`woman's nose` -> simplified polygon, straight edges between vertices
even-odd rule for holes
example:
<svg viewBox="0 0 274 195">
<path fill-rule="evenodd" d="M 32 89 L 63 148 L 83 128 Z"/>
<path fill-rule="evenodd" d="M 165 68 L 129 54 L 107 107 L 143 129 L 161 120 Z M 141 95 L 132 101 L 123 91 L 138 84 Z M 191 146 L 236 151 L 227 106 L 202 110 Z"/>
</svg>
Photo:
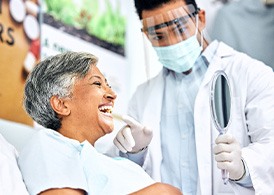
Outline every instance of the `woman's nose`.
<svg viewBox="0 0 274 195">
<path fill-rule="evenodd" d="M 106 94 L 105 93 L 105 98 L 115 100 L 117 96 L 116 92 L 115 92 L 110 88 L 108 88 Z"/>
</svg>

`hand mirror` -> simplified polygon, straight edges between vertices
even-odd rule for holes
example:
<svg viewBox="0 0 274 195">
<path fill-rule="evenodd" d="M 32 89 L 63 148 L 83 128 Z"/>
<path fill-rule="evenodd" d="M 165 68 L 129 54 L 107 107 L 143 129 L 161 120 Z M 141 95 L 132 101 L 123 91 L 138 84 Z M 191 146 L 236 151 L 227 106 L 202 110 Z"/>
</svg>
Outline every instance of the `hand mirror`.
<svg viewBox="0 0 274 195">
<path fill-rule="evenodd" d="M 210 104 L 211 118 L 216 128 L 219 132 L 219 135 L 225 134 L 227 130 L 231 120 L 231 91 L 229 81 L 227 76 L 225 72 L 221 70 L 218 70 L 214 75 L 212 79 L 211 87 L 210 92 Z M 228 173 L 226 170 L 222 170 L 222 177 L 225 185 L 228 181 Z"/>
</svg>

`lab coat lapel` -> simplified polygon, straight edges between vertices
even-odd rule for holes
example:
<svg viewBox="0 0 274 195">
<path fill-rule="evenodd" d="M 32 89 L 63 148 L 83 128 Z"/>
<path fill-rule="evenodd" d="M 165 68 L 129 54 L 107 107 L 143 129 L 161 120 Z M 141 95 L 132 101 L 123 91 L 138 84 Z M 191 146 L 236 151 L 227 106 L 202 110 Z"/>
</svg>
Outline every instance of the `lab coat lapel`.
<svg viewBox="0 0 274 195">
<path fill-rule="evenodd" d="M 197 151 L 197 161 L 199 177 L 199 181 L 198 183 L 200 188 L 198 192 L 200 191 L 201 195 L 207 195 L 213 193 L 212 188 L 213 184 L 212 165 L 212 147 L 217 134 L 216 132 L 212 132 L 212 124 L 210 114 L 210 86 L 211 80 L 215 72 L 224 68 L 222 64 L 221 57 L 216 54 L 213 58 L 209 66 L 196 98 L 195 103 L 194 117 L 195 125 L 196 153 Z"/>
<path fill-rule="evenodd" d="M 196 149 L 199 180 L 200 188 L 201 195 L 211 194 L 212 190 L 210 183 L 212 183 L 211 178 L 212 178 L 211 173 L 211 155 L 212 151 L 211 150 L 211 134 L 209 130 L 211 129 L 210 117 L 209 98 L 209 92 L 208 81 L 205 86 L 201 87 L 198 93 L 195 103 L 194 113 L 195 129 Z"/>
<path fill-rule="evenodd" d="M 153 162 L 153 166 L 149 168 L 152 169 L 152 178 L 156 180 L 156 181 L 160 181 L 161 179 L 160 169 L 162 158 L 161 146 L 160 129 L 161 112 L 162 106 L 163 97 L 164 83 L 164 71 L 162 70 L 157 77 L 148 84 L 149 86 L 149 90 L 150 96 L 148 100 L 147 105 L 144 111 L 143 120 L 143 124 L 145 124 L 149 126 L 153 129 L 153 138 L 150 144 L 150 149 L 154 152 L 150 153 L 150 158 Z"/>
</svg>

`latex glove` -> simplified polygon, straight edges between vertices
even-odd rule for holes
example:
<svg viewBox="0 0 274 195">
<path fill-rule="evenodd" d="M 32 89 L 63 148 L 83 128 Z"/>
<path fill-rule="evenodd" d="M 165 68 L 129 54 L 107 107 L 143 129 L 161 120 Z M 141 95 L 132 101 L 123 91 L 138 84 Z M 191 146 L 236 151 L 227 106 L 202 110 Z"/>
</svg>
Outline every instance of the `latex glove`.
<svg viewBox="0 0 274 195">
<path fill-rule="evenodd" d="M 225 134 L 218 136 L 215 141 L 216 145 L 213 150 L 213 151 L 215 155 L 215 159 L 217 163 L 217 167 L 220 169 L 224 169 L 228 171 L 229 173 L 229 178 L 233 180 L 237 180 L 241 178 L 244 175 L 245 171 L 241 156 L 241 149 L 240 145 L 237 141 L 232 135 L 228 134 Z"/>
<path fill-rule="evenodd" d="M 124 153 L 130 152 L 132 153 L 136 153 L 140 151 L 144 148 L 148 146 L 152 139 L 153 134 L 152 133 L 152 129 L 148 128 L 149 127 L 144 126 L 131 117 L 126 115 L 125 115 L 121 117 L 123 118 L 122 119 L 127 125 L 122 128 L 119 131 L 116 136 L 113 142 L 120 151 Z"/>
</svg>

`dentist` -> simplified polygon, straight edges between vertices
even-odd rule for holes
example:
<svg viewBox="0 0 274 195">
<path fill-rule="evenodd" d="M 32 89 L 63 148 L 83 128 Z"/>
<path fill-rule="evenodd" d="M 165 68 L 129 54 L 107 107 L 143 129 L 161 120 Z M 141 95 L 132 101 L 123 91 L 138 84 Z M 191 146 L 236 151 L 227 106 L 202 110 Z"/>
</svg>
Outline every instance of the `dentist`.
<svg viewBox="0 0 274 195">
<path fill-rule="evenodd" d="M 135 6 L 139 17 L 142 23 L 142 32 L 148 39 L 155 50 L 160 61 L 163 65 L 162 71 L 156 76 L 138 87 L 130 102 L 128 112 L 129 116 L 125 116 L 124 121 L 128 124 L 119 131 L 114 141 L 115 145 L 121 150 L 120 154 L 140 164 L 155 180 L 171 184 L 181 189 L 184 194 L 246 194 L 274 194 L 274 190 L 272 186 L 274 182 L 274 89 L 274 76 L 271 68 L 261 62 L 235 50 L 223 43 L 216 40 L 211 42 L 204 39 L 203 33 L 206 23 L 204 10 L 200 10 L 194 0 L 153 0 L 147 1 L 135 0 Z M 219 136 L 210 118 L 209 97 L 211 79 L 217 70 L 225 71 L 231 84 L 233 94 L 231 110 L 232 114 L 231 123 L 226 135 Z M 221 169 L 226 169 L 229 173 L 229 182 L 226 186 L 221 179 Z"/>
</svg>

